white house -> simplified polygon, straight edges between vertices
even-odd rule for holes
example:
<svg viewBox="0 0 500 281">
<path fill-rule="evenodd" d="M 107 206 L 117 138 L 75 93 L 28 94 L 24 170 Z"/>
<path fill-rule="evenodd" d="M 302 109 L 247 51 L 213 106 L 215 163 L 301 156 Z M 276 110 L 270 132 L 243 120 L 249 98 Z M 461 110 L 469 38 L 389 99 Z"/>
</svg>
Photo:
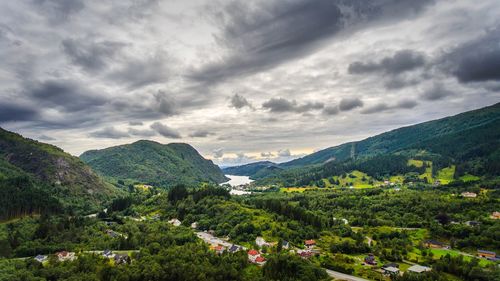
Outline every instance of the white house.
<svg viewBox="0 0 500 281">
<path fill-rule="evenodd" d="M 269 243 L 265 241 L 263 237 L 257 237 L 256 239 L 256 243 L 258 247 L 263 248 L 261 247 L 265 246 L 269 247 Z"/>
<path fill-rule="evenodd" d="M 167 222 L 177 227 L 178 226 L 180 226 L 182 224 L 181 221 L 176 218 L 174 218 L 170 220 Z"/>
<path fill-rule="evenodd" d="M 408 271 L 416 273 L 420 273 L 429 271 L 433 270 L 430 267 L 418 265 L 414 265 L 410 267 L 406 270 Z"/>
</svg>

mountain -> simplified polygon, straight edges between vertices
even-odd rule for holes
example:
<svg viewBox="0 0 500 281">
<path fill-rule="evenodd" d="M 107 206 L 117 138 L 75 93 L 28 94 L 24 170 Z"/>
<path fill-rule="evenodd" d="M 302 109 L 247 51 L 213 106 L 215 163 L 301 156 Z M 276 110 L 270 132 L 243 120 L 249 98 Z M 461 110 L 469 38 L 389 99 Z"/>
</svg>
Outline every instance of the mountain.
<svg viewBox="0 0 500 281">
<path fill-rule="evenodd" d="M 369 175 L 380 178 L 384 175 L 394 175 L 422 171 L 421 167 L 406 167 L 410 160 L 420 159 L 432 167 L 432 176 L 437 175 L 439 169 L 450 167 L 454 172 L 454 177 L 466 174 L 483 175 L 487 174 L 494 175 L 500 171 L 500 119 L 500 103 L 491 106 L 440 119 L 400 128 L 359 141 L 351 142 L 328 148 L 294 160 L 272 166 L 276 171 L 263 173 L 258 168 L 263 166 L 258 163 L 232 167 L 231 171 L 257 179 L 277 177 L 282 182 L 287 182 L 291 184 L 304 184 L 324 178 L 348 173 L 354 170 L 365 172 Z"/>
<path fill-rule="evenodd" d="M 265 176 L 266 174 L 275 172 L 277 168 L 279 171 L 280 169 L 276 163 L 269 161 L 259 161 L 261 162 L 256 162 L 239 166 L 226 167 L 222 169 L 225 174 L 232 175 L 237 175 L 241 176 L 250 175 L 257 175 L 261 177 Z"/>
<path fill-rule="evenodd" d="M 498 145 L 500 130 L 500 103 L 491 106 L 436 120 L 396 129 L 361 141 L 347 143 L 325 149 L 295 160 L 280 164 L 280 167 L 294 167 L 315 164 L 322 164 L 329 161 L 342 161 L 352 158 L 359 158 L 396 152 L 406 149 L 427 149 L 435 153 L 444 154 L 451 156 L 461 155 L 465 156 L 470 152 L 490 146 Z"/>
<path fill-rule="evenodd" d="M 22 137 L 21 135 L 0 128 L 0 189 L 2 199 L 6 200 L 3 205 L 11 202 L 13 206 L 10 211 L 16 213 L 15 208 L 24 208 L 20 213 L 31 213 L 35 210 L 43 211 L 43 206 L 39 206 L 40 202 L 59 202 L 60 206 L 54 209 L 71 207 L 72 211 L 89 211 L 97 210 L 103 202 L 107 201 L 117 194 L 117 190 L 111 185 L 106 183 L 93 172 L 91 168 L 79 159 L 66 153 L 58 147 Z M 38 206 L 33 209 L 29 208 L 33 204 Z M 19 198 L 23 194 L 28 197 Z"/>
<path fill-rule="evenodd" d="M 202 182 L 207 182 L 220 183 L 228 180 L 219 168 L 212 161 L 204 159 L 192 146 L 182 143 L 161 144 L 156 142 L 144 140 L 140 140 L 131 144 L 122 145 L 99 150 L 93 150 L 85 152 L 79 157 L 102 175 L 114 180 L 123 180 L 133 183 L 137 182 L 142 183 L 147 183 L 155 185 L 170 186 L 180 183 L 191 184 L 196 184 Z"/>
</svg>

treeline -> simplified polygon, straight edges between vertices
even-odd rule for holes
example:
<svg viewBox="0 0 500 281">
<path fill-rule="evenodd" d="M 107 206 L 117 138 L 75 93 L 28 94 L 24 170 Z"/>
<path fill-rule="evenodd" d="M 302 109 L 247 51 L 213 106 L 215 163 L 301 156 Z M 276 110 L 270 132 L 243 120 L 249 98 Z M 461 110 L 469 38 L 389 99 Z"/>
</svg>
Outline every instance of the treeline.
<svg viewBox="0 0 500 281">
<path fill-rule="evenodd" d="M 264 209 L 284 216 L 290 219 L 299 221 L 305 224 L 310 225 L 318 229 L 322 229 L 331 226 L 331 221 L 326 217 L 314 212 L 309 211 L 306 209 L 299 206 L 293 205 L 285 201 L 280 200 L 276 199 L 257 199 L 246 201 L 259 209 Z"/>
<path fill-rule="evenodd" d="M 408 165 L 409 156 L 394 154 L 388 155 L 380 155 L 357 160 L 349 160 L 342 162 L 331 161 L 321 166 L 315 166 L 290 169 L 277 174 L 274 179 L 265 179 L 260 181 L 263 183 L 281 182 L 284 186 L 304 186 L 309 185 L 314 182 L 318 182 L 323 179 L 332 177 L 345 175 L 355 170 L 361 171 L 378 180 L 381 180 L 388 176 L 411 173 L 415 173 L 420 174 L 425 172 L 426 166 L 419 167 Z M 443 165 L 437 165 L 440 167 Z"/>
<path fill-rule="evenodd" d="M 63 209 L 59 201 L 48 194 L 45 190 L 50 188 L 49 187 L 24 176 L 5 179 L 0 179 L 0 221 L 32 214 L 47 214 L 59 212 Z"/>
</svg>

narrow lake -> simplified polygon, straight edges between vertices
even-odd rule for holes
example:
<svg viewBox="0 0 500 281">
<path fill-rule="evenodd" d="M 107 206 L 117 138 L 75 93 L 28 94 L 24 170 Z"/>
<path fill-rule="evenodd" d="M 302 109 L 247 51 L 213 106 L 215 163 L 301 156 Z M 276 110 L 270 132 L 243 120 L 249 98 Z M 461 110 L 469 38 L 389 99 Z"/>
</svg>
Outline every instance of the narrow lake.
<svg viewBox="0 0 500 281">
<path fill-rule="evenodd" d="M 224 184 L 228 184 L 232 186 L 233 187 L 246 184 L 253 182 L 248 176 L 244 176 L 228 175 L 224 175 L 229 178 L 231 179 L 227 182 L 223 183 Z"/>
<path fill-rule="evenodd" d="M 225 175 L 227 177 L 231 179 L 227 182 L 221 184 L 228 184 L 232 187 L 236 187 L 242 185 L 250 183 L 253 181 L 247 176 L 226 175 Z M 230 194 L 235 195 L 240 195 L 251 194 L 251 192 L 242 190 L 234 189 L 230 190 Z"/>
</svg>

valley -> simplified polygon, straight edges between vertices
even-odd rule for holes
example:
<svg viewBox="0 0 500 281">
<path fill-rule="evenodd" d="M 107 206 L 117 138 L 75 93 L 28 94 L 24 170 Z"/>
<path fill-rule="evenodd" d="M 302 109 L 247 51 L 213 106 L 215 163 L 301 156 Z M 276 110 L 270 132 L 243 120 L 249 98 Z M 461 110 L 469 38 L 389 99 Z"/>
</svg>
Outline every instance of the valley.
<svg viewBox="0 0 500 281">
<path fill-rule="evenodd" d="M 284 163 L 260 162 L 221 169 L 203 157 L 190 144 L 167 144 L 145 141 L 85 152 L 78 159 L 57 148 L 4 130 L 0 131 L 0 188 L 2 203 L 0 209 L 0 280 L 312 280 L 439 280 L 500 280 L 500 262 L 497 254 L 500 250 L 500 170 L 498 164 L 500 153 L 500 103 L 483 109 L 392 131 L 360 141 L 330 148 Z"/>
</svg>

